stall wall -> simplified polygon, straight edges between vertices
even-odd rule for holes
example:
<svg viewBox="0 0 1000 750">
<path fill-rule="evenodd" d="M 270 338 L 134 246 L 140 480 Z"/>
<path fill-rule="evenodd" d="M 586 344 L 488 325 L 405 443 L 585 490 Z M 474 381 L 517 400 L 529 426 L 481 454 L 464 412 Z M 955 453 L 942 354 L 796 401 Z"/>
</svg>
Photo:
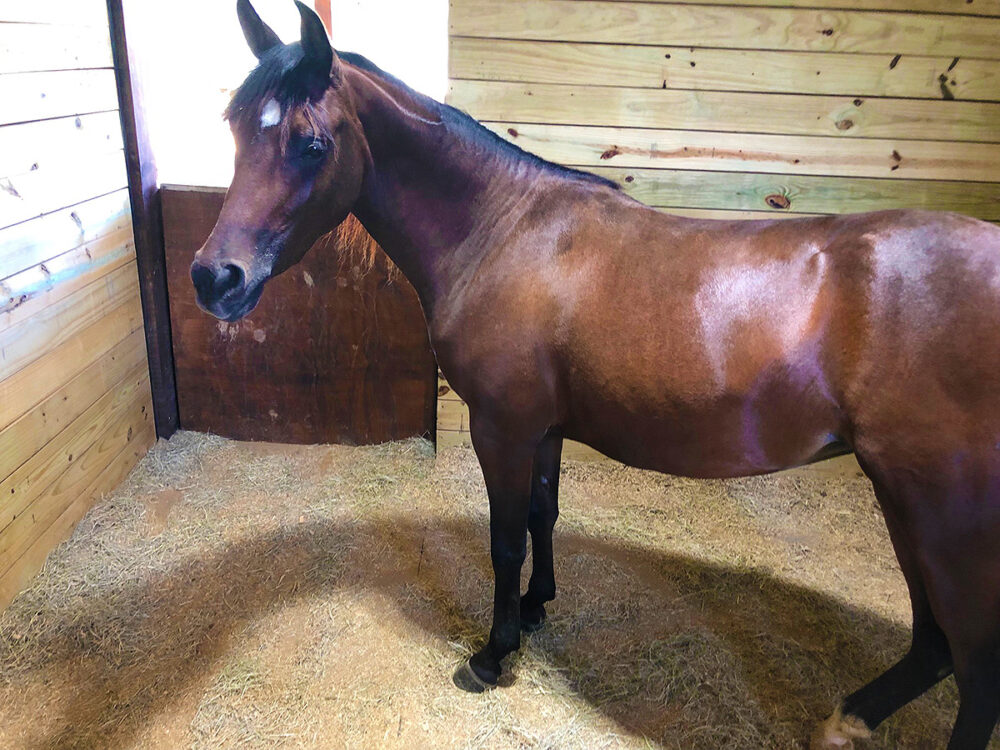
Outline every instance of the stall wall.
<svg viewBox="0 0 1000 750">
<path fill-rule="evenodd" d="M 107 11 L 103 0 L 0 4 L 0 212 L 0 607 L 10 601 L 98 497 L 119 483 L 154 440 L 150 389 Z"/>
<path fill-rule="evenodd" d="M 907 207 L 958 211 L 992 221 L 1000 221 L 1000 0 L 696 0 L 683 3 L 573 0 L 451 0 L 449 102 L 466 111 L 509 140 L 550 160 L 587 169 L 613 179 L 638 200 L 680 215 L 727 218 L 749 218 L 851 212 Z M 438 442 L 443 446 L 468 443 L 468 411 L 443 381 L 439 385 Z"/>
</svg>

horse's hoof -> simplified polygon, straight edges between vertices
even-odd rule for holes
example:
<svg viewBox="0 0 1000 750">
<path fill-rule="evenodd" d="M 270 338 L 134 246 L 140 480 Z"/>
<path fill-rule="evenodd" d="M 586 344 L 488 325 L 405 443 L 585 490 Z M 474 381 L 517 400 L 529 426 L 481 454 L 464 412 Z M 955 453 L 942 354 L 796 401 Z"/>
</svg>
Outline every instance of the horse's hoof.
<svg viewBox="0 0 1000 750">
<path fill-rule="evenodd" d="M 542 628 L 546 619 L 546 612 L 543 605 L 538 605 L 529 611 L 525 611 L 522 607 L 520 618 L 521 629 L 527 633 L 532 633 L 536 632 Z"/>
<path fill-rule="evenodd" d="M 495 686 L 478 676 L 467 660 L 455 670 L 453 677 L 453 683 L 460 689 L 466 692 L 475 693 L 481 693 Z"/>
<path fill-rule="evenodd" d="M 854 739 L 868 739 L 872 733 L 861 719 L 852 715 L 843 716 L 839 707 L 827 720 L 818 726 L 812 737 L 810 744 L 810 750 L 854 750 Z"/>
</svg>

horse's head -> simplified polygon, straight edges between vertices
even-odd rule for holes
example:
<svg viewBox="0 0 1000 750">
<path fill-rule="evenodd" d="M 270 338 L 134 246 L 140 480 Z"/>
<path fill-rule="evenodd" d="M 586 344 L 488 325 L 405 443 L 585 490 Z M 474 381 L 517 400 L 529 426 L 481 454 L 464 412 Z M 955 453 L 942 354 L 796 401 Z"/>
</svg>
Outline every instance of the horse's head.
<svg viewBox="0 0 1000 750">
<path fill-rule="evenodd" d="M 298 262 L 317 239 L 334 228 L 348 215 L 359 195 L 370 153 L 347 86 L 344 81 L 342 64 L 331 46 L 320 18 L 311 10 L 296 0 L 301 17 L 301 41 L 287 45 L 263 22 L 247 0 L 237 0 L 237 12 L 248 43 L 260 63 L 235 93 L 226 113 L 236 142 L 235 174 L 216 225 L 192 264 L 191 273 L 200 307 L 219 318 L 234 321 L 249 313 L 258 302 L 264 282 Z"/>
</svg>

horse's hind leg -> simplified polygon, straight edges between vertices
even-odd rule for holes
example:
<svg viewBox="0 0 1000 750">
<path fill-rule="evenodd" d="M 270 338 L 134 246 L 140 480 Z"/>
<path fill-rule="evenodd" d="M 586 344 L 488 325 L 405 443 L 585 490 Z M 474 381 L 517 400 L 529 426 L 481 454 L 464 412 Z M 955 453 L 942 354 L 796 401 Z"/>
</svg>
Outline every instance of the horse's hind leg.
<svg viewBox="0 0 1000 750">
<path fill-rule="evenodd" d="M 895 516 L 895 506 L 876 481 L 875 490 L 883 511 L 894 549 L 908 587 L 911 602 L 913 625 L 910 648 L 900 661 L 869 683 L 844 699 L 839 709 L 818 728 L 812 743 L 813 750 L 843 750 L 851 747 L 853 738 L 865 737 L 887 717 L 951 673 L 951 655 L 947 640 L 932 612 L 918 563 Z"/>
<path fill-rule="evenodd" d="M 544 603 L 553 600 L 556 592 L 553 563 L 552 533 L 558 514 L 558 492 L 562 439 L 558 434 L 549 434 L 542 440 L 536 451 L 533 464 L 528 528 L 531 537 L 532 551 L 532 571 L 527 590 L 520 603 L 521 628 L 528 632 L 533 632 L 542 627 L 546 615 Z"/>
<path fill-rule="evenodd" d="M 914 646 L 921 642 L 922 658 L 899 664 L 870 686 L 851 697 L 862 696 L 848 709 L 869 728 L 947 674 L 949 653 L 960 695 L 960 707 L 948 749 L 953 750 L 984 750 L 1000 715 L 1000 544 L 1000 476 L 993 457 L 955 452 L 942 461 L 921 461 L 921 470 L 896 473 L 874 472 L 862 462 L 875 484 L 914 602 Z M 818 747 L 845 747 L 845 743 L 822 745 Z M 941 644 L 941 633 L 946 637 L 947 649 Z"/>
</svg>

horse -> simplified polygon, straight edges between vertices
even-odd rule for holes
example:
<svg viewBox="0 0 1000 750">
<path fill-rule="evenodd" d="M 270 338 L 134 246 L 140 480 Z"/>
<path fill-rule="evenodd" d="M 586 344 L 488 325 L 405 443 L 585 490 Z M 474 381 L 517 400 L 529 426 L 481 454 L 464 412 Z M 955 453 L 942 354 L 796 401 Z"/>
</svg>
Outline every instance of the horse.
<svg viewBox="0 0 1000 750">
<path fill-rule="evenodd" d="M 545 161 L 510 144 L 458 110 L 419 94 L 360 55 L 333 50 L 320 18 L 299 2 L 301 41 L 285 45 L 246 0 L 237 0 L 238 18 L 258 64 L 234 94 L 226 113 L 237 145 L 235 172 L 217 223 L 190 267 L 200 308 L 231 322 L 253 310 L 268 279 L 295 265 L 314 242 L 353 214 L 417 291 L 439 367 L 469 408 L 471 438 L 487 486 L 494 590 L 492 626 L 486 644 L 455 671 L 456 686 L 474 693 L 497 685 L 503 658 L 520 647 L 520 633 L 541 627 L 556 591 L 552 549 L 563 439 L 578 440 L 625 464 L 689 477 L 734 477 L 772 472 L 853 451 L 875 490 L 912 602 L 912 641 L 902 660 L 844 700 L 812 738 L 813 748 L 844 748 L 952 672 L 961 701 L 948 748 L 978 750 L 988 743 L 1000 712 L 1000 275 L 1000 228 L 962 215 L 908 210 L 757 221 L 695 219 L 668 215 L 635 202 L 612 181 Z M 530 533 L 534 561 L 526 592 L 521 596 L 520 574 Z"/>
</svg>

